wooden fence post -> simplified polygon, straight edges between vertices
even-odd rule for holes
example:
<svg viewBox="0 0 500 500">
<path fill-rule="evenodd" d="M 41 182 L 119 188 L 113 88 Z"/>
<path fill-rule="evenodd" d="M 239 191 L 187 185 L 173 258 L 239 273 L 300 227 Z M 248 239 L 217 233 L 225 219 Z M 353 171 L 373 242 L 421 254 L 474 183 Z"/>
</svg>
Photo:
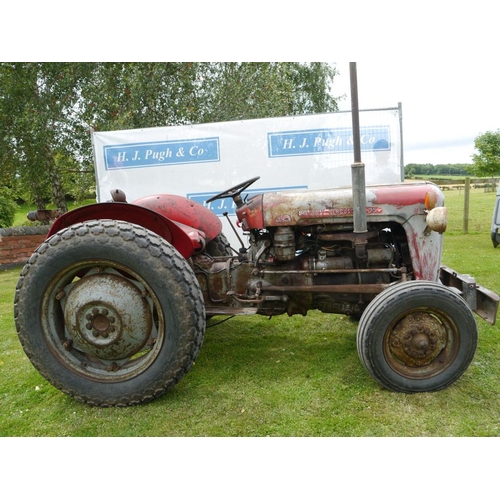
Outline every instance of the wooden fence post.
<svg viewBox="0 0 500 500">
<path fill-rule="evenodd" d="M 465 179 L 464 198 L 464 209 L 463 228 L 463 232 L 464 234 L 468 234 L 469 213 L 470 197 L 470 177 L 466 177 Z"/>
</svg>

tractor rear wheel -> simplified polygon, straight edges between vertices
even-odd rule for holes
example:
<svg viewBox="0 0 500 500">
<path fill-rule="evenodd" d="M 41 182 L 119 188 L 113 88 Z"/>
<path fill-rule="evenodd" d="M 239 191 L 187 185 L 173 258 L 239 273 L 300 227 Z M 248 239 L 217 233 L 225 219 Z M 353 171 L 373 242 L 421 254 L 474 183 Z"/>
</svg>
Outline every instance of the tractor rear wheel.
<svg viewBox="0 0 500 500">
<path fill-rule="evenodd" d="M 56 233 L 37 249 L 21 273 L 15 298 L 15 321 L 20 341 L 30 361 L 51 384 L 79 401 L 98 406 L 124 406 L 150 401 L 174 386 L 191 367 L 201 348 L 205 327 L 203 298 L 196 278 L 190 266 L 174 247 L 151 231 L 131 223 L 109 220 L 95 220 L 73 225 Z"/>
<path fill-rule="evenodd" d="M 393 286 L 381 293 L 367 306 L 358 325 L 357 340 L 358 354 L 367 371 L 383 386 L 393 391 L 410 393 L 437 391 L 449 386 L 463 374 L 474 357 L 477 344 L 477 326 L 472 311 L 461 297 L 440 283 L 421 281 L 412 281 Z"/>
</svg>

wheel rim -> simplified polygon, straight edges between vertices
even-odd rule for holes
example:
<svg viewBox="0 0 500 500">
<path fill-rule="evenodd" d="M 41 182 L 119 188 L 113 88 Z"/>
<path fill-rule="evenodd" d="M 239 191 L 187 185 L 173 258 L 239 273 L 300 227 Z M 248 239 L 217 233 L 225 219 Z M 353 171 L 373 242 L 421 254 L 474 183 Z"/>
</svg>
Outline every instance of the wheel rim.
<svg viewBox="0 0 500 500">
<path fill-rule="evenodd" d="M 117 382 L 132 378 L 144 371 L 154 362 L 164 342 L 165 322 L 158 299 L 149 285 L 133 270 L 109 261 L 91 261 L 70 266 L 54 277 L 44 293 L 41 322 L 44 335 L 51 349 L 61 364 L 83 377 L 104 382 Z"/>
<path fill-rule="evenodd" d="M 458 354 L 459 344 L 459 332 L 458 327 L 451 317 L 440 310 L 425 307 L 412 309 L 397 317 L 389 326 L 384 337 L 384 355 L 389 366 L 397 373 L 407 378 L 422 379 L 437 375 L 450 367 Z"/>
</svg>

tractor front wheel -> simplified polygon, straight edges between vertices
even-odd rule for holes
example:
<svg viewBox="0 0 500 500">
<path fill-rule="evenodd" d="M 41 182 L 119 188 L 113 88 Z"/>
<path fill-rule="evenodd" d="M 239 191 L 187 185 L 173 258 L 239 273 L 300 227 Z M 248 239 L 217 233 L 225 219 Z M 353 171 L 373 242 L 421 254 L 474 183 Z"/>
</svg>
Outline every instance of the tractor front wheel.
<svg viewBox="0 0 500 500">
<path fill-rule="evenodd" d="M 360 320 L 357 335 L 357 345 L 359 357 L 369 373 L 383 386 L 393 391 L 410 393 L 437 391 L 449 386 L 463 374 L 474 357 L 477 344 L 477 327 L 472 311 L 461 297 L 443 285 L 434 282 L 418 281 L 412 281 L 392 286 L 381 293 L 367 306 Z"/>
</svg>

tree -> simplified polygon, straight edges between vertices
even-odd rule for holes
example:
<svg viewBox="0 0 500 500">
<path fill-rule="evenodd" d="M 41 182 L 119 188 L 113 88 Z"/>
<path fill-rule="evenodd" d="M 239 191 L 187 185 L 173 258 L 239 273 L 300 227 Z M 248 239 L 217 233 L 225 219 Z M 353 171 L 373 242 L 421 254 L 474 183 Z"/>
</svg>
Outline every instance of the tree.
<svg viewBox="0 0 500 500">
<path fill-rule="evenodd" d="M 473 174 L 482 177 L 494 176 L 500 174 L 500 128 L 496 132 L 490 131 L 484 133 L 476 137 L 474 143 L 474 147 L 480 153 L 472 155 L 473 163 L 471 170 Z"/>
<path fill-rule="evenodd" d="M 113 130 L 199 123 L 336 111 L 337 103 L 330 90 L 337 70 L 325 63 L 212 63 L 208 62 L 86 63 L 0 63 L 0 176 L 6 180 L 6 184 L 35 202 L 39 209 L 52 201 L 61 211 L 66 211 L 65 194 L 82 195 L 82 187 L 94 185 L 92 150 L 90 130 Z"/>
<path fill-rule="evenodd" d="M 232 120 L 295 115 L 336 111 L 338 108 L 336 100 L 331 93 L 331 87 L 337 70 L 324 63 L 301 64 L 297 63 L 206 63 L 198 65 L 199 85 L 196 91 L 196 114 L 193 122 L 216 122 Z"/>
<path fill-rule="evenodd" d="M 326 63 L 194 63 L 107 63 L 95 65 L 91 81 L 81 90 L 85 107 L 83 119 L 96 129 L 106 130 L 203 123 L 334 111 L 338 109 L 336 100 L 330 92 L 337 71 Z"/>
<path fill-rule="evenodd" d="M 14 220 L 17 207 L 15 203 L 12 199 L 11 191 L 4 187 L 0 187 L 0 228 L 6 227 L 10 227 Z"/>
<path fill-rule="evenodd" d="M 184 124 L 195 122 L 196 92 L 198 73 L 198 63 L 94 63 L 89 78 L 82 87 L 82 119 L 96 130 L 114 130 Z"/>
<path fill-rule="evenodd" d="M 56 155 L 61 155 L 70 157 L 78 155 L 81 138 L 82 123 L 78 115 L 78 106 L 80 102 L 80 88 L 82 76 L 79 64 L 65 63 L 0 63 L 0 159 L 0 166 L 3 176 L 8 178 L 8 184 L 15 188 L 29 199 L 34 201 L 38 208 L 43 208 L 48 200 L 54 202 L 63 212 L 67 210 L 61 172 L 56 162 Z"/>
</svg>

